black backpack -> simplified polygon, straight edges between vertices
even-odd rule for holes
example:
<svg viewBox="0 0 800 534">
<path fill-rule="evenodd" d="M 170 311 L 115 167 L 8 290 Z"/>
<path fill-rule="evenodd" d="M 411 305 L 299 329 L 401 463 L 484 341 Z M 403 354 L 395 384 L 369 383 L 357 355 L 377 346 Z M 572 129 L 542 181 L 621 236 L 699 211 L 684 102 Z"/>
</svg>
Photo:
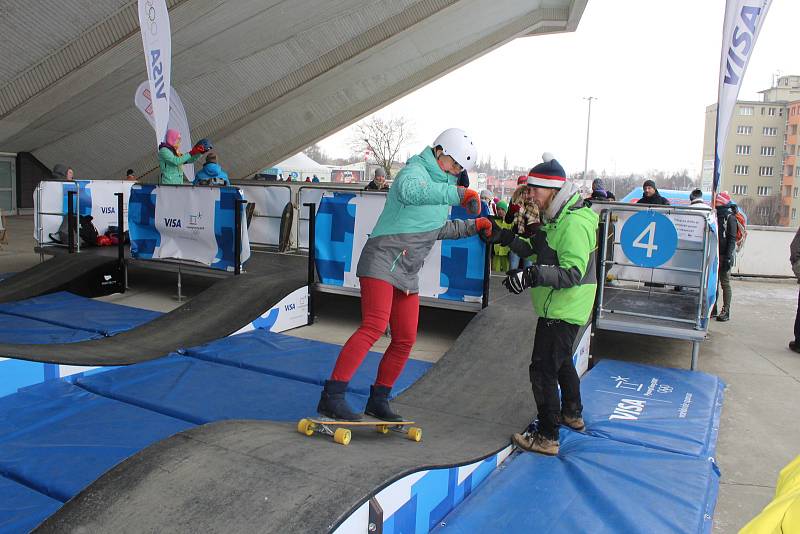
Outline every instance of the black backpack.
<svg viewBox="0 0 800 534">
<path fill-rule="evenodd" d="M 89 215 L 81 215 L 79 219 L 79 229 L 78 233 L 85 246 L 96 246 L 96 241 L 99 234 L 97 230 L 92 223 L 93 217 Z M 58 231 L 48 235 L 52 240 L 61 244 L 68 244 L 68 223 L 69 217 L 64 216 Z"/>
</svg>

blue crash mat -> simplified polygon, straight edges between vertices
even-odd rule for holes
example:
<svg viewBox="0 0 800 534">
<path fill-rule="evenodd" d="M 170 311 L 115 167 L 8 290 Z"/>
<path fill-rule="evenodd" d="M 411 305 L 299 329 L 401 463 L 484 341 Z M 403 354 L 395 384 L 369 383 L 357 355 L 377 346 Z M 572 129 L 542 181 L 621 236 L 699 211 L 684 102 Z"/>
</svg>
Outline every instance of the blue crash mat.
<svg viewBox="0 0 800 534">
<path fill-rule="evenodd" d="M 720 475 L 710 460 L 652 449 L 562 430 L 560 455 L 556 458 L 532 453 L 521 453 L 506 460 L 504 469 L 496 471 L 457 508 L 445 518 L 435 532 L 450 533 L 523 532 L 585 532 L 613 534 L 639 532 L 672 534 L 678 532 L 710 532 Z"/>
<path fill-rule="evenodd" d="M 92 394 L 66 382 L 57 380 L 36 385 L 0 399 L 0 474 L 13 479 L 51 498 L 65 502 L 113 466 L 147 446 L 193 426 L 185 422 Z"/>
<path fill-rule="evenodd" d="M 33 319 L 68 328 L 84 330 L 106 336 L 110 336 L 148 322 L 161 315 L 160 313 L 81 297 L 67 292 L 60 292 L 40 296 L 25 300 L 0 304 L 0 314 Z"/>
<path fill-rule="evenodd" d="M 663 450 L 705 458 L 714 455 L 723 397 L 724 383 L 718 377 L 700 372 L 643 365 L 612 360 L 602 360 L 581 380 L 581 391 L 584 408 L 583 415 L 589 433 L 625 442 Z"/>
<path fill-rule="evenodd" d="M 167 357 L 77 379 L 76 383 L 92 392 L 197 424 L 227 419 L 256 419 L 289 421 L 315 414 L 321 391 L 319 386 L 225 365 L 218 364 L 180 355 L 173 354 Z M 366 398 L 355 394 L 348 395 L 355 408 L 362 409 L 366 404 Z"/>
<path fill-rule="evenodd" d="M 55 512 L 62 506 L 62 502 L 50 498 L 17 483 L 0 476 L 0 533 L 6 533 L 10 534 L 30 531 Z"/>
<path fill-rule="evenodd" d="M 226 364 L 321 386 L 330 375 L 341 348 L 339 345 L 303 339 L 259 329 L 212 342 L 183 352 L 188 356 L 204 360 Z M 348 391 L 362 395 L 369 395 L 371 386 L 374 382 L 382 354 L 370 351 L 349 386 Z M 431 363 L 410 359 L 392 391 L 393 396 L 398 395 L 419 379 L 430 367 Z"/>
<path fill-rule="evenodd" d="M 0 339 L 1 343 L 25 344 L 40 344 L 69 343 L 102 338 L 102 334 L 87 330 L 70 328 L 35 319 L 4 314 L 0 312 Z"/>
</svg>

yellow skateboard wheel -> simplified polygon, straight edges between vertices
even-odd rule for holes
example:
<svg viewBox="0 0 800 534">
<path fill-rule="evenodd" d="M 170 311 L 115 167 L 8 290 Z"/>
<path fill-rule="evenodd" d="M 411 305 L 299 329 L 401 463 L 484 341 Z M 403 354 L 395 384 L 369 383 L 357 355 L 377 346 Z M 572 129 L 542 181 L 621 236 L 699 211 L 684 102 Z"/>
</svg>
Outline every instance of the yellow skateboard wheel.
<svg viewBox="0 0 800 534">
<path fill-rule="evenodd" d="M 417 427 L 412 427 L 408 429 L 407 437 L 411 440 L 416 442 L 420 442 L 422 438 L 422 429 Z"/>
<path fill-rule="evenodd" d="M 381 433 L 382 434 L 387 434 L 389 431 L 389 426 L 387 425 L 380 425 L 376 427 L 377 432 Z"/>
<path fill-rule="evenodd" d="M 348 445 L 351 440 L 351 430 L 344 428 L 338 428 L 335 432 L 333 438 L 335 442 L 344 445 Z"/>
<path fill-rule="evenodd" d="M 307 436 L 312 436 L 315 428 L 315 424 L 309 420 L 304 418 L 299 421 L 297 427 L 298 432 Z"/>
</svg>

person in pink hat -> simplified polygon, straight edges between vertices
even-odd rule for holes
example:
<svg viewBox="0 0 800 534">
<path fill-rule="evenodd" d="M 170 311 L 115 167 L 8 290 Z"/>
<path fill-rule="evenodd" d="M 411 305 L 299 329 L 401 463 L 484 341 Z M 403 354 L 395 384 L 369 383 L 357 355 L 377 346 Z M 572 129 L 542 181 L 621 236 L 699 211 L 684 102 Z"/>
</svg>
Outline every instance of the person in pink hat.
<svg viewBox="0 0 800 534">
<path fill-rule="evenodd" d="M 159 145 L 158 156 L 161 175 L 161 183 L 169 185 L 181 184 L 184 182 L 183 165 L 187 163 L 192 163 L 211 148 L 210 142 L 205 139 L 200 140 L 190 151 L 187 155 L 179 152 L 181 140 L 180 132 L 174 129 L 167 129 L 165 136 L 165 140 Z"/>
</svg>

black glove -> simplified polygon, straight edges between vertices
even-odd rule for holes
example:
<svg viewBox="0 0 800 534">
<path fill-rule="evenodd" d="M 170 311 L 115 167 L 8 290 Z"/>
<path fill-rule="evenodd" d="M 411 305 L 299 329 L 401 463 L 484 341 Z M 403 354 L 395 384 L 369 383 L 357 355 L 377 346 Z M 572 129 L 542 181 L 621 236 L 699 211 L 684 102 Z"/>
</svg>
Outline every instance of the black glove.
<svg viewBox="0 0 800 534">
<path fill-rule="evenodd" d="M 518 269 L 509 271 L 506 278 L 503 282 L 503 284 L 511 293 L 518 294 L 522 293 L 525 288 L 533 287 L 536 273 L 536 265 L 522 269 Z"/>
<path fill-rule="evenodd" d="M 503 246 L 509 246 L 515 237 L 515 235 L 509 229 L 501 228 L 497 223 L 494 217 L 488 217 L 488 218 L 492 225 L 491 235 L 487 237 L 483 231 L 478 232 L 478 234 L 482 240 L 488 244 L 499 244 Z"/>
</svg>

